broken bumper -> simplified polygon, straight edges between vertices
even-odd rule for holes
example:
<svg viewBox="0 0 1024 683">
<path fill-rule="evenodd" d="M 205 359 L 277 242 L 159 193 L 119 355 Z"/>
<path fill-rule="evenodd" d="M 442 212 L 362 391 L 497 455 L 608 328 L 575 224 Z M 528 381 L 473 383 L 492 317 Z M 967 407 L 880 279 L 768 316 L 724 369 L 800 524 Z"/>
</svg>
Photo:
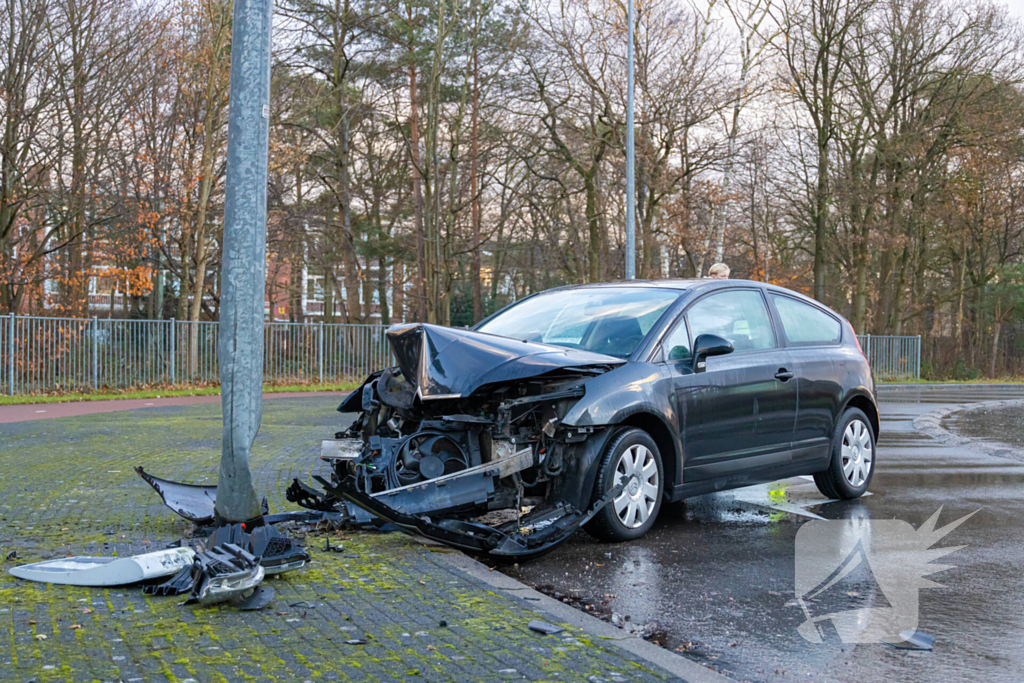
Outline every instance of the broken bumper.
<svg viewBox="0 0 1024 683">
<path fill-rule="evenodd" d="M 421 535 L 471 553 L 511 559 L 526 559 L 546 553 L 565 541 L 581 526 L 589 521 L 623 489 L 621 485 L 611 490 L 584 512 L 566 503 L 539 506 L 516 520 L 494 527 L 480 523 L 450 518 L 435 519 L 428 515 L 403 512 L 389 505 L 376 496 L 367 495 L 358 489 L 354 478 L 345 480 L 336 486 L 318 478 L 329 493 L 377 516 L 407 532 Z"/>
</svg>

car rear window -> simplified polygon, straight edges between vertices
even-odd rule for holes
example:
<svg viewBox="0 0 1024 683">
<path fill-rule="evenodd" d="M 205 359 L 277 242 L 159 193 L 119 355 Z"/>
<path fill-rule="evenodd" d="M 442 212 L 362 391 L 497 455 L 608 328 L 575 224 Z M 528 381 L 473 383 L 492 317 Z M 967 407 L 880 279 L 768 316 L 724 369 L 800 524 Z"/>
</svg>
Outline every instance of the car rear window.
<svg viewBox="0 0 1024 683">
<path fill-rule="evenodd" d="M 841 332 L 841 323 L 831 315 L 812 305 L 784 296 L 772 294 L 772 298 L 782 323 L 787 340 L 793 344 L 834 344 L 840 342 Z"/>
</svg>

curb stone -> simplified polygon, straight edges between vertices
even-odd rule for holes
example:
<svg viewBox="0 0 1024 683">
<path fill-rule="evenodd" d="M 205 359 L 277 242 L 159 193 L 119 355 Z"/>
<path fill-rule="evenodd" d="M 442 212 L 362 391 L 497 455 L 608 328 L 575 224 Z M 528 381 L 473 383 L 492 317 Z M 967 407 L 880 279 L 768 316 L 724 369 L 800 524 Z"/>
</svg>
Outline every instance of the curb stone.
<svg viewBox="0 0 1024 683">
<path fill-rule="evenodd" d="M 534 611 L 545 613 L 557 622 L 568 623 L 605 642 L 616 646 L 653 667 L 661 669 L 687 683 L 724 683 L 733 680 L 725 676 L 663 648 L 628 634 L 614 626 L 541 593 L 518 581 L 499 572 L 490 570 L 487 566 L 460 552 L 434 554 L 441 561 L 483 583 Z"/>
</svg>

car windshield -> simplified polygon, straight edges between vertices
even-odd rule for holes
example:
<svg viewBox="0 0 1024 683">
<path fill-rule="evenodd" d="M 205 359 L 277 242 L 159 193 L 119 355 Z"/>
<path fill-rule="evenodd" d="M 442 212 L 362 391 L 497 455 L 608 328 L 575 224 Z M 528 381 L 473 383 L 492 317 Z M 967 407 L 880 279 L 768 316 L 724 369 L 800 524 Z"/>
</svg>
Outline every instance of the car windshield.
<svg viewBox="0 0 1024 683">
<path fill-rule="evenodd" d="M 483 324 L 478 331 L 519 339 L 584 350 L 622 358 L 628 358 L 664 312 L 683 292 L 671 289 L 624 287 L 560 290 L 539 294 L 511 307 Z"/>
</svg>

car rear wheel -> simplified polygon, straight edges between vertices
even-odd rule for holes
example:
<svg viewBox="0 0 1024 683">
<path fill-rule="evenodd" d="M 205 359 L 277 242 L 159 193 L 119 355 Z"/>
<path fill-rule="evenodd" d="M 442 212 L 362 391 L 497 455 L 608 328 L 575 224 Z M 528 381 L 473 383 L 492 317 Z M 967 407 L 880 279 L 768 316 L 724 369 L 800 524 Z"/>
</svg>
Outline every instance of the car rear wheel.
<svg viewBox="0 0 1024 683">
<path fill-rule="evenodd" d="M 662 460 L 656 444 L 646 432 L 635 428 L 628 428 L 620 431 L 614 436 L 601 461 L 595 491 L 595 500 L 619 484 L 623 484 L 623 490 L 584 527 L 592 535 L 599 539 L 614 542 L 632 540 L 643 536 L 654 524 L 662 503 L 664 481 Z"/>
<path fill-rule="evenodd" d="M 829 467 L 824 471 L 814 474 L 814 480 L 820 492 L 827 497 L 839 499 L 851 499 L 861 497 L 867 490 L 872 478 L 875 464 L 875 439 L 870 421 L 862 411 L 856 408 L 850 408 L 844 412 L 837 425 L 833 438 L 832 455 Z"/>
</svg>

